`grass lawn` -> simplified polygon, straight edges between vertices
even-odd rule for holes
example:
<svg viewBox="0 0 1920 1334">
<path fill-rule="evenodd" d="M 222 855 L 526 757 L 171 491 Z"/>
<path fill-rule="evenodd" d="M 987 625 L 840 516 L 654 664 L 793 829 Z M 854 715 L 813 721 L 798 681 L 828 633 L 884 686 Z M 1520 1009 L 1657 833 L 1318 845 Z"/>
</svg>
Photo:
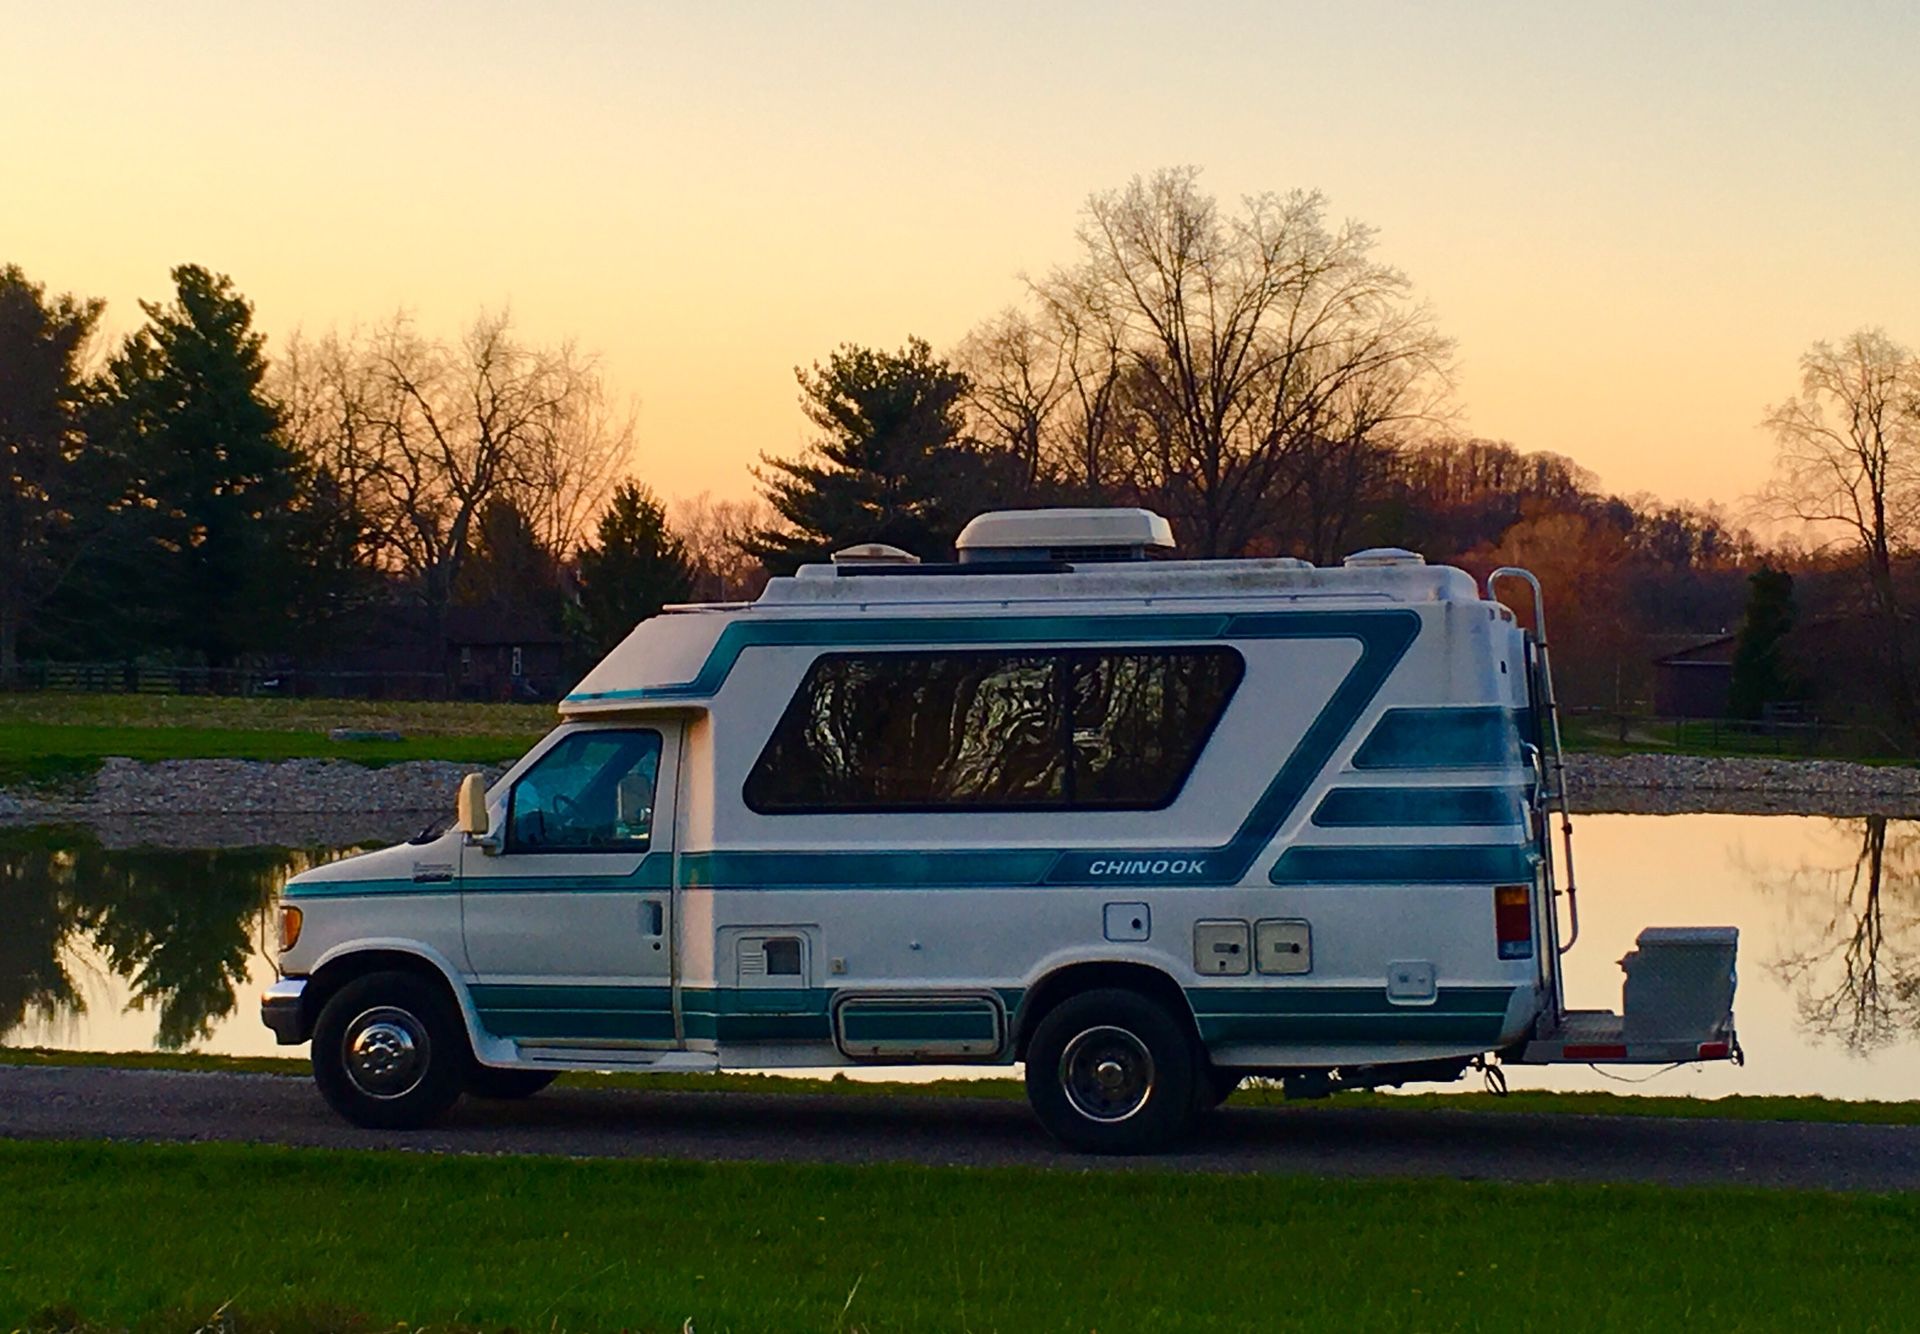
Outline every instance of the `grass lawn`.
<svg viewBox="0 0 1920 1334">
<path fill-rule="evenodd" d="M 1887 753 L 1883 743 L 1861 739 L 1836 728 L 1825 740 L 1820 754 L 1808 755 L 1800 739 L 1790 735 L 1778 739 L 1759 733 L 1744 733 L 1730 726 L 1717 728 L 1710 720 L 1689 721 L 1677 727 L 1672 721 L 1631 720 L 1623 742 L 1615 718 L 1564 716 L 1562 730 L 1564 746 L 1569 753 L 1588 753 L 1612 756 L 1644 754 L 1793 760 L 1810 758 L 1843 759 L 1867 765 L 1905 765 L 1914 763 L 1913 758 Z"/>
<path fill-rule="evenodd" d="M 86 778 L 110 755 L 145 760 L 192 758 L 246 759 L 339 758 L 374 765 L 412 759 L 435 759 L 486 765 L 515 759 L 557 720 L 552 705 L 449 703 L 49 693 L 0 695 L 0 784 L 56 784 Z M 331 741 L 326 732 L 335 727 L 403 733 L 402 742 Z"/>
<path fill-rule="evenodd" d="M 547 1330 L 1005 1330 L 1909 1328 L 1920 1255 L 1920 1198 L 1712 1189 L 1376 1182 L 1141 1173 L 454 1158 L 237 1146 L 151 1146 L 0 1143 L 0 1192 L 11 1220 L 0 1248 L 0 1317 L 8 1328 L 319 1329 L 412 1327 Z"/>
<path fill-rule="evenodd" d="M 1920 1125 L 1920 1102 L 1852 1101 L 1803 1096 L 1731 1096 L 1713 1100 L 1691 1097 L 1521 1091 L 1502 1096 L 1473 1092 L 1385 1094 L 1348 1093 L 1324 1100 L 1287 1103 L 1275 1087 L 1258 1085 L 1244 1087 L 1233 1095 L 1231 1106 L 1283 1106 L 1303 1116 L 1324 1108 L 1441 1109 L 1459 1111 L 1684 1117 L 1870 1124 Z M 952 1097 L 1024 1101 L 1024 1085 L 1015 1077 L 898 1081 L 809 1078 L 761 1074 L 697 1074 L 571 1073 L 561 1076 L 562 1086 L 624 1088 L 658 1091 L 829 1094 L 853 1097 Z M 243 1072 L 306 1076 L 311 1072 L 306 1057 L 236 1057 L 154 1052 L 98 1053 L 0 1047 L 0 1064 Z"/>
</svg>

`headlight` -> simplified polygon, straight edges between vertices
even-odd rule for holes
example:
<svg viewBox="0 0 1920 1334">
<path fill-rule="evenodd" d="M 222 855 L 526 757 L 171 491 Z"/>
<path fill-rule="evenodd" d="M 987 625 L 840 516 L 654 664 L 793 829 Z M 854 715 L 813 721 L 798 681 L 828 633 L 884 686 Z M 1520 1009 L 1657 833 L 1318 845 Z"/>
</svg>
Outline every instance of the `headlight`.
<svg viewBox="0 0 1920 1334">
<path fill-rule="evenodd" d="M 283 953 L 291 949 L 298 943 L 303 925 L 303 914 L 300 908 L 289 905 L 282 905 L 280 912 L 279 935 L 279 950 Z"/>
</svg>

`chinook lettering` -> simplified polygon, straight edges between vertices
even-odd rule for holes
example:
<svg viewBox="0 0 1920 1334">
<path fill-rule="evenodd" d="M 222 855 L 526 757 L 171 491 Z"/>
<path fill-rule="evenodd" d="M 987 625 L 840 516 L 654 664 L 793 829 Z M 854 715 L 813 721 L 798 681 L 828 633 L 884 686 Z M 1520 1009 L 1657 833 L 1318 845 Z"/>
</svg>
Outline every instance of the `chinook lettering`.
<svg viewBox="0 0 1920 1334">
<path fill-rule="evenodd" d="M 1097 876 L 1146 875 L 1203 875 L 1206 868 L 1205 860 L 1196 858 L 1095 859 L 1088 867 L 1089 874 Z"/>
</svg>

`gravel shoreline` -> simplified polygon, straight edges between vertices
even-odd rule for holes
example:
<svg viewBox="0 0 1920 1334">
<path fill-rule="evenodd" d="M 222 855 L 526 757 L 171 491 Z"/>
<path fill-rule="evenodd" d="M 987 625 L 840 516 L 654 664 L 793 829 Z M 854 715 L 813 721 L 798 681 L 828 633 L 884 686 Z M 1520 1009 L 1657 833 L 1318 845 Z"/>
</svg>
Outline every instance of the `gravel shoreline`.
<svg viewBox="0 0 1920 1334">
<path fill-rule="evenodd" d="M 0 789 L 0 824 L 85 823 L 117 845 L 236 846 L 254 842 L 291 846 L 394 841 L 451 812 L 459 780 L 472 766 L 440 761 L 410 761 L 372 768 L 341 760 L 179 760 L 145 763 L 115 757 L 85 787 L 63 792 Z M 1627 756 L 1569 755 L 1568 789 L 1575 810 L 1583 813 L 1875 815 L 1920 818 L 1920 767 L 1862 765 L 1843 761 L 1641 755 Z M 482 769 L 491 781 L 503 768 Z"/>
<path fill-rule="evenodd" d="M 1580 754 L 1567 756 L 1567 788 L 1575 811 L 1591 813 L 1697 814 L 1791 814 L 1850 817 L 1869 815 L 1920 817 L 1920 768 L 1833 760 L 1649 755 L 1611 756 Z"/>
<path fill-rule="evenodd" d="M 87 825 L 109 846 L 207 847 L 384 845 L 404 839 L 428 823 L 451 816 L 460 778 L 477 769 L 493 781 L 506 767 L 414 760 L 373 767 L 342 760 L 309 759 L 272 762 L 219 759 L 175 760 L 150 763 L 110 757 L 88 784 L 64 791 L 0 790 L 0 825 L 75 823 Z"/>
</svg>

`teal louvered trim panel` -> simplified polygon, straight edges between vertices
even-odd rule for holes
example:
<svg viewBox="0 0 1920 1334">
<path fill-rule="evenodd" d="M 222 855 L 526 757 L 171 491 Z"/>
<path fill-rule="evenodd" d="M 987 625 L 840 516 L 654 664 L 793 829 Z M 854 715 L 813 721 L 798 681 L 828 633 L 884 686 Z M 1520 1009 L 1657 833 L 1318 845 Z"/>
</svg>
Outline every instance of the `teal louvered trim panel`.
<svg viewBox="0 0 1920 1334">
<path fill-rule="evenodd" d="M 1525 788 L 1489 786 L 1485 787 L 1347 787 L 1330 790 L 1315 809 L 1311 822 L 1316 826 L 1339 828 L 1438 828 L 1525 827 Z"/>
<path fill-rule="evenodd" d="M 1457 768 L 1518 768 L 1523 762 L 1518 717 L 1509 709 L 1493 706 L 1394 708 L 1385 712 L 1355 754 L 1353 767 L 1363 770 L 1416 770 Z"/>
<path fill-rule="evenodd" d="M 1275 885 L 1366 885 L 1393 886 L 1411 884 L 1525 884 L 1533 882 L 1537 853 L 1531 845 L 1453 845 L 1407 846 L 1293 846 L 1283 853 L 1268 876 Z"/>
<path fill-rule="evenodd" d="M 1289 987 L 1265 988 L 1187 988 L 1202 1038 L 1210 1044 L 1259 1042 L 1302 1045 L 1340 1043 L 1492 1043 L 1498 1041 L 1515 989 L 1496 987 L 1443 987 L 1434 1001 L 1426 1005 L 1394 1004 L 1380 988 Z"/>
</svg>

